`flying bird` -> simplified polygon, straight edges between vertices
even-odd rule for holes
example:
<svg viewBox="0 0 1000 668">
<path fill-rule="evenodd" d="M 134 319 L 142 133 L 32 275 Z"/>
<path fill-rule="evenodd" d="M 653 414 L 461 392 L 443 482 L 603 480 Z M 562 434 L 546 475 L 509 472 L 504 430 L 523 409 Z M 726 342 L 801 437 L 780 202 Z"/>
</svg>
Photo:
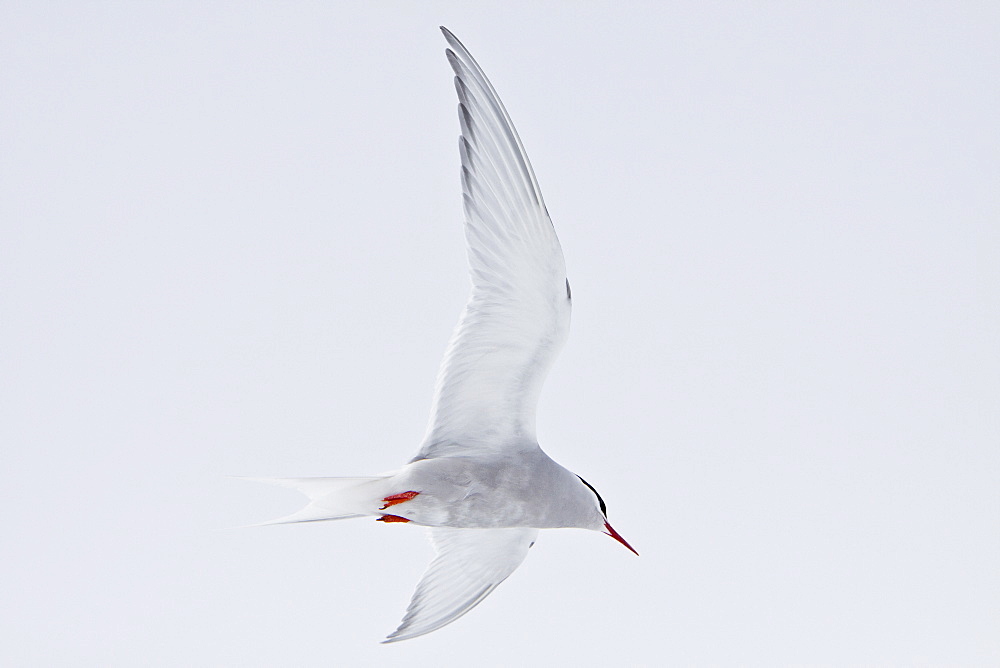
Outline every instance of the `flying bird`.
<svg viewBox="0 0 1000 668">
<path fill-rule="evenodd" d="M 417 587 L 400 625 L 384 642 L 395 642 L 427 634 L 452 622 L 476 606 L 520 565 L 542 529 L 571 527 L 601 531 L 636 552 L 609 524 L 603 499 L 591 485 L 547 456 L 536 441 L 535 413 L 543 381 L 568 335 L 572 297 L 561 248 L 524 148 L 497 93 L 467 49 L 448 29 L 442 27 L 459 102 L 461 176 L 472 293 L 457 325 L 440 368 L 427 432 L 416 456 L 398 471 L 374 477 L 255 479 L 294 488 L 309 497 L 309 503 L 298 512 L 267 524 L 332 520 L 372 516 L 384 523 L 408 523 L 428 527 L 436 554 Z"/>
</svg>

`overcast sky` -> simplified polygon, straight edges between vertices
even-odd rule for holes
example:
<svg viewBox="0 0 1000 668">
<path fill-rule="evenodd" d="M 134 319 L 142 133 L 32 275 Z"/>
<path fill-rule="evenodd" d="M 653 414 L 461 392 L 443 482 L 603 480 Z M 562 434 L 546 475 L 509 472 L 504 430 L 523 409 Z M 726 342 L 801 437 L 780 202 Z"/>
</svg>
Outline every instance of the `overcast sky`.
<svg viewBox="0 0 1000 668">
<path fill-rule="evenodd" d="M 143 2 L 3 2 L 0 11 L 0 624 L 0 664 L 23 666 L 875 665 L 998 665 L 1000 656 L 1000 6 L 995 3 Z M 491 77 L 522 136 L 563 245 L 574 296 L 573 331 L 541 398 L 538 431 L 543 449 L 601 490 L 613 524 L 642 556 L 592 531 L 545 531 L 521 568 L 474 612 L 433 635 L 390 646 L 376 643 L 397 624 L 432 551 L 420 528 L 363 521 L 237 529 L 296 510 L 298 495 L 225 476 L 369 475 L 397 467 L 414 454 L 424 431 L 436 368 L 468 292 L 458 169 L 456 101 L 440 23 L 463 40 Z"/>
</svg>

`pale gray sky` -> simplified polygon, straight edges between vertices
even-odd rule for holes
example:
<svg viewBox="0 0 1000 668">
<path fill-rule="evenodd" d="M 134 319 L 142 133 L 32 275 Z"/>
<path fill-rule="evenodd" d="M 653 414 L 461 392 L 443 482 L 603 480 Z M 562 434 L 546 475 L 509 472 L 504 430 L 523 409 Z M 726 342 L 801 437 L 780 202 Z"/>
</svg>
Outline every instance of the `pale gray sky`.
<svg viewBox="0 0 1000 668">
<path fill-rule="evenodd" d="M 0 516 L 1 664 L 22 666 L 731 665 L 995 665 L 1000 662 L 1000 259 L 1000 7 L 993 3 L 408 3 L 4 3 L 0 8 Z M 373 475 L 412 457 L 423 433 L 436 369 L 467 293 L 458 174 L 456 102 L 438 24 L 452 28 L 490 75 L 524 140 L 563 245 L 574 292 L 574 330 L 541 398 L 538 433 L 546 451 L 600 489 L 614 525 L 643 556 L 593 532 L 548 530 L 520 569 L 473 613 L 437 633 L 392 647 L 376 643 L 397 624 L 431 552 L 420 529 L 362 521 L 234 530 L 296 509 L 297 495 L 224 476 Z"/>
</svg>

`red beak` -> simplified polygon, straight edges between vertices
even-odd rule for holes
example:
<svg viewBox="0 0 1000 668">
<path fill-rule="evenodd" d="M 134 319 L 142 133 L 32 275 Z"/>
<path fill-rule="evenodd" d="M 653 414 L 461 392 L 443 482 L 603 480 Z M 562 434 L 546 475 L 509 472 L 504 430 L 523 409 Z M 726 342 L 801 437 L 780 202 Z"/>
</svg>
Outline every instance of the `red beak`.
<svg viewBox="0 0 1000 668">
<path fill-rule="evenodd" d="M 607 535 L 613 538 L 622 544 L 628 549 L 638 556 L 638 552 L 620 535 L 616 531 L 609 523 L 605 522 L 605 527 L 607 530 Z"/>
</svg>

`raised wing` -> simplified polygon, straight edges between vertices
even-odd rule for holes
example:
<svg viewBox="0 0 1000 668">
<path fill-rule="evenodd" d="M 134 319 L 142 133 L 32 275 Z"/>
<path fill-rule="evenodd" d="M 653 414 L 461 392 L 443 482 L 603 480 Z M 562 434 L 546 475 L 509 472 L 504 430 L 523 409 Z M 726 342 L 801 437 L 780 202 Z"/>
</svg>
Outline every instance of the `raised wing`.
<svg viewBox="0 0 1000 668">
<path fill-rule="evenodd" d="M 497 94 L 469 52 L 447 29 L 441 28 L 451 48 L 445 51 L 455 74 L 461 128 L 460 147 L 467 245 L 473 292 L 450 342 L 439 374 L 428 432 L 416 459 L 467 454 L 476 450 L 494 450 L 535 444 L 535 412 L 542 384 L 568 333 L 571 304 L 563 254 L 524 149 Z"/>
<path fill-rule="evenodd" d="M 476 606 L 519 566 L 537 537 L 539 530 L 530 528 L 495 528 L 487 529 L 431 528 L 429 532 L 437 554 L 420 581 L 400 625 L 383 643 L 395 642 L 427 634 L 452 622 Z"/>
</svg>

